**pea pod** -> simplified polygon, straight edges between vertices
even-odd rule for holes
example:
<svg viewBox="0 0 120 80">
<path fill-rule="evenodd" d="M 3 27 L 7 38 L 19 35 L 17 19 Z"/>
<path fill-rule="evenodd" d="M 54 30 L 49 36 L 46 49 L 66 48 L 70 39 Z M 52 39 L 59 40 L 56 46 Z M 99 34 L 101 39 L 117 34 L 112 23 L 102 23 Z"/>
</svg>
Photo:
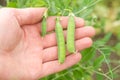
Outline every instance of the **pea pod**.
<svg viewBox="0 0 120 80">
<path fill-rule="evenodd" d="M 60 23 L 60 19 L 58 17 L 56 20 L 56 26 L 55 30 L 57 39 L 58 51 L 58 59 L 59 63 L 63 64 L 62 63 L 64 62 L 66 54 L 65 41 L 62 27 Z"/>
<path fill-rule="evenodd" d="M 75 25 L 74 14 L 70 13 L 69 16 L 68 26 L 67 31 L 67 48 L 68 52 L 73 53 L 75 53 Z"/>
<path fill-rule="evenodd" d="M 42 32 L 42 36 L 44 37 L 46 35 L 47 31 L 47 11 L 45 11 L 42 22 L 42 30 L 41 28 Z"/>
</svg>

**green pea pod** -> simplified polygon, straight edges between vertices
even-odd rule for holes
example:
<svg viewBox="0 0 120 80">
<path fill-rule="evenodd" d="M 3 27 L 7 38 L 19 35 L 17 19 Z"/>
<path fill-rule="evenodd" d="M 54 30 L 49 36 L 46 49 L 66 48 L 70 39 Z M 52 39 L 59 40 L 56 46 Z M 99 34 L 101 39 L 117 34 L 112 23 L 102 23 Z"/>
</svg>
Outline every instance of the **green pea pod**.
<svg viewBox="0 0 120 80">
<path fill-rule="evenodd" d="M 67 32 L 67 48 L 68 52 L 73 53 L 75 53 L 75 25 L 74 14 L 70 13 L 69 18 Z"/>
<path fill-rule="evenodd" d="M 44 37 L 46 35 L 47 31 L 47 10 L 46 10 L 43 17 L 42 24 L 42 36 Z"/>
<path fill-rule="evenodd" d="M 56 20 L 56 26 L 55 30 L 57 39 L 58 51 L 58 59 L 59 63 L 61 63 L 62 64 L 65 60 L 66 52 L 65 41 L 62 27 L 60 23 L 60 19 L 58 17 Z"/>
<path fill-rule="evenodd" d="M 46 30 L 47 28 L 46 17 L 43 17 L 42 24 L 42 36 L 45 36 L 47 32 Z"/>
</svg>

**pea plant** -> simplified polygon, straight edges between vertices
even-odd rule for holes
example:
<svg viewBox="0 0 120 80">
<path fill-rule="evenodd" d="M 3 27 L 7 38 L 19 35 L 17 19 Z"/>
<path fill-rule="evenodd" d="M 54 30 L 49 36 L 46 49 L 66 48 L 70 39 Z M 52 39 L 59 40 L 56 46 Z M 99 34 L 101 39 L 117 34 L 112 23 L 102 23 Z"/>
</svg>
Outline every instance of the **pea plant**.
<svg viewBox="0 0 120 80">
<path fill-rule="evenodd" d="M 56 19 L 56 26 L 55 30 L 57 39 L 58 51 L 58 55 L 59 63 L 64 63 L 66 51 L 67 50 L 68 50 L 71 53 L 75 53 L 76 49 L 74 44 L 75 26 L 74 16 L 80 17 L 85 19 L 86 23 L 86 25 L 93 25 L 97 26 L 96 21 L 96 17 L 92 15 L 91 15 L 94 9 L 94 6 L 100 2 L 104 1 L 102 0 L 7 0 L 7 7 L 23 8 L 28 7 L 47 7 L 48 9 L 44 14 L 42 22 L 42 36 L 44 37 L 47 33 L 47 29 L 46 20 L 48 16 L 58 16 Z M 112 50 L 110 46 L 107 45 L 108 40 L 110 39 L 112 34 L 111 33 L 107 33 L 102 39 L 95 39 L 94 37 L 94 44 L 89 48 L 81 52 L 82 56 L 82 60 L 79 63 L 68 69 L 52 75 L 45 77 L 39 80 L 94 80 L 92 79 L 99 80 L 113 80 L 115 76 L 115 75 L 114 71 L 120 67 L 120 66 L 118 66 L 114 68 L 111 67 L 110 61 L 111 61 L 109 57 L 110 57 L 111 51 Z M 59 15 L 60 16 L 69 16 L 69 19 L 67 31 L 67 39 L 66 44 L 64 39 L 62 25 L 61 27 Z M 107 67 L 106 71 L 105 71 L 101 68 L 103 64 Z M 105 26 L 104 25 L 101 21 L 101 26 Z M 67 44 L 67 48 L 65 47 Z"/>
</svg>

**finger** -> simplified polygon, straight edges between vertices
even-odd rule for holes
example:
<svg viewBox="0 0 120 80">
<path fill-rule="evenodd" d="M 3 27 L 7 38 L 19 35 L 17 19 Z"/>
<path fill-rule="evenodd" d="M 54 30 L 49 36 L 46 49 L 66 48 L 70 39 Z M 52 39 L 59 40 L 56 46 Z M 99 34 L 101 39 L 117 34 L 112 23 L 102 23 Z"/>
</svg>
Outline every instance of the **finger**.
<svg viewBox="0 0 120 80">
<path fill-rule="evenodd" d="M 79 39 L 86 37 L 91 37 L 95 35 L 95 31 L 93 27 L 83 27 L 81 28 L 77 28 L 75 32 L 75 38 L 76 40 Z M 44 38 L 43 44 L 44 48 L 53 47 L 51 46 L 56 46 L 57 45 L 56 34 L 55 33 L 51 33 L 51 34 L 46 35 Z M 64 31 L 64 36 L 66 40 L 66 37 L 67 31 Z"/>
<path fill-rule="evenodd" d="M 75 53 L 77 54 L 72 54 L 67 57 L 66 58 L 65 62 L 63 64 L 59 64 L 58 61 L 58 60 L 53 61 L 44 63 L 43 66 L 42 73 L 41 71 L 40 77 L 43 77 L 57 72 L 61 71 L 70 67 L 77 63 L 78 63 L 81 58 L 81 57 L 80 53 Z"/>
<path fill-rule="evenodd" d="M 27 8 L 23 9 L 15 9 L 15 15 L 20 25 L 34 24 L 40 21 L 41 20 L 44 13 L 46 9 L 47 8 Z"/>
<path fill-rule="evenodd" d="M 47 19 L 47 32 L 49 32 L 55 30 L 55 25 L 56 25 L 56 17 L 55 16 L 52 16 L 52 17 L 48 17 L 48 19 Z M 65 16 L 60 17 L 60 22 L 62 26 L 64 29 L 67 28 L 67 25 L 68 25 L 68 20 L 69 20 L 69 17 L 65 17 Z M 75 17 L 75 25 L 76 25 L 76 27 L 83 27 L 85 23 L 84 23 L 84 20 L 82 18 Z M 40 25 L 41 25 L 41 24 Z M 38 25 L 39 26 L 39 25 Z M 40 27 L 41 27 L 41 26 Z M 41 31 L 40 32 L 41 32 Z"/>
<path fill-rule="evenodd" d="M 76 50 L 79 51 L 84 49 L 87 48 L 91 47 L 93 43 L 92 39 L 88 37 L 85 38 L 81 39 L 80 39 L 75 42 Z"/>
<path fill-rule="evenodd" d="M 52 47 L 48 48 L 43 51 L 43 62 L 52 61 L 57 59 L 58 57 L 58 51 L 57 46 Z M 92 40 L 91 39 L 86 37 L 87 38 L 79 39 L 81 40 L 76 40 L 75 44 L 77 52 L 78 51 L 80 51 L 91 46 L 92 44 Z M 66 55 L 70 54 L 68 53 L 68 51 Z"/>
</svg>

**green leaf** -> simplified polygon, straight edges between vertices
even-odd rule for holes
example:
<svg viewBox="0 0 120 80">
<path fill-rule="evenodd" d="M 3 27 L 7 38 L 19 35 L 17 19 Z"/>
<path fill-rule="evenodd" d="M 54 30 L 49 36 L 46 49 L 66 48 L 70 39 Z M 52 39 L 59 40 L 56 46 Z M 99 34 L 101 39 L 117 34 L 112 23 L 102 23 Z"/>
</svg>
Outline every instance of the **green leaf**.
<svg viewBox="0 0 120 80">
<path fill-rule="evenodd" d="M 84 63 L 88 63 L 86 62 L 90 61 L 90 59 L 91 59 L 95 56 L 95 52 L 96 53 L 94 48 L 89 48 L 81 52 L 83 57 L 82 58 L 81 62 Z"/>
<path fill-rule="evenodd" d="M 81 73 L 77 70 L 73 71 L 74 76 L 76 79 L 80 79 L 82 77 Z"/>
<path fill-rule="evenodd" d="M 45 7 L 46 6 L 46 2 L 43 0 L 35 0 L 33 1 L 31 6 L 36 7 Z M 31 4 L 31 3 L 30 2 L 30 4 Z"/>
<path fill-rule="evenodd" d="M 96 74 L 96 80 L 104 80 L 104 77 L 102 75 Z"/>
<path fill-rule="evenodd" d="M 107 42 L 108 42 L 112 35 L 111 31 L 110 33 L 107 33 L 103 39 L 102 40 L 102 41 Z"/>
<path fill-rule="evenodd" d="M 24 8 L 26 3 L 28 0 L 17 0 L 17 7 L 20 8 Z"/>
<path fill-rule="evenodd" d="M 68 74 L 64 76 L 66 77 L 66 78 L 70 80 L 72 80 L 71 76 Z M 55 79 L 58 80 L 60 79 Z"/>
<path fill-rule="evenodd" d="M 8 2 L 7 7 L 12 7 L 16 8 L 17 7 L 17 3 L 15 2 Z"/>
<path fill-rule="evenodd" d="M 104 60 L 104 56 L 100 55 L 102 56 L 100 56 L 94 60 L 94 61 L 93 65 L 95 69 L 98 69 L 102 64 Z"/>
<path fill-rule="evenodd" d="M 85 75 L 84 80 L 93 80 L 91 75 Z"/>
</svg>

